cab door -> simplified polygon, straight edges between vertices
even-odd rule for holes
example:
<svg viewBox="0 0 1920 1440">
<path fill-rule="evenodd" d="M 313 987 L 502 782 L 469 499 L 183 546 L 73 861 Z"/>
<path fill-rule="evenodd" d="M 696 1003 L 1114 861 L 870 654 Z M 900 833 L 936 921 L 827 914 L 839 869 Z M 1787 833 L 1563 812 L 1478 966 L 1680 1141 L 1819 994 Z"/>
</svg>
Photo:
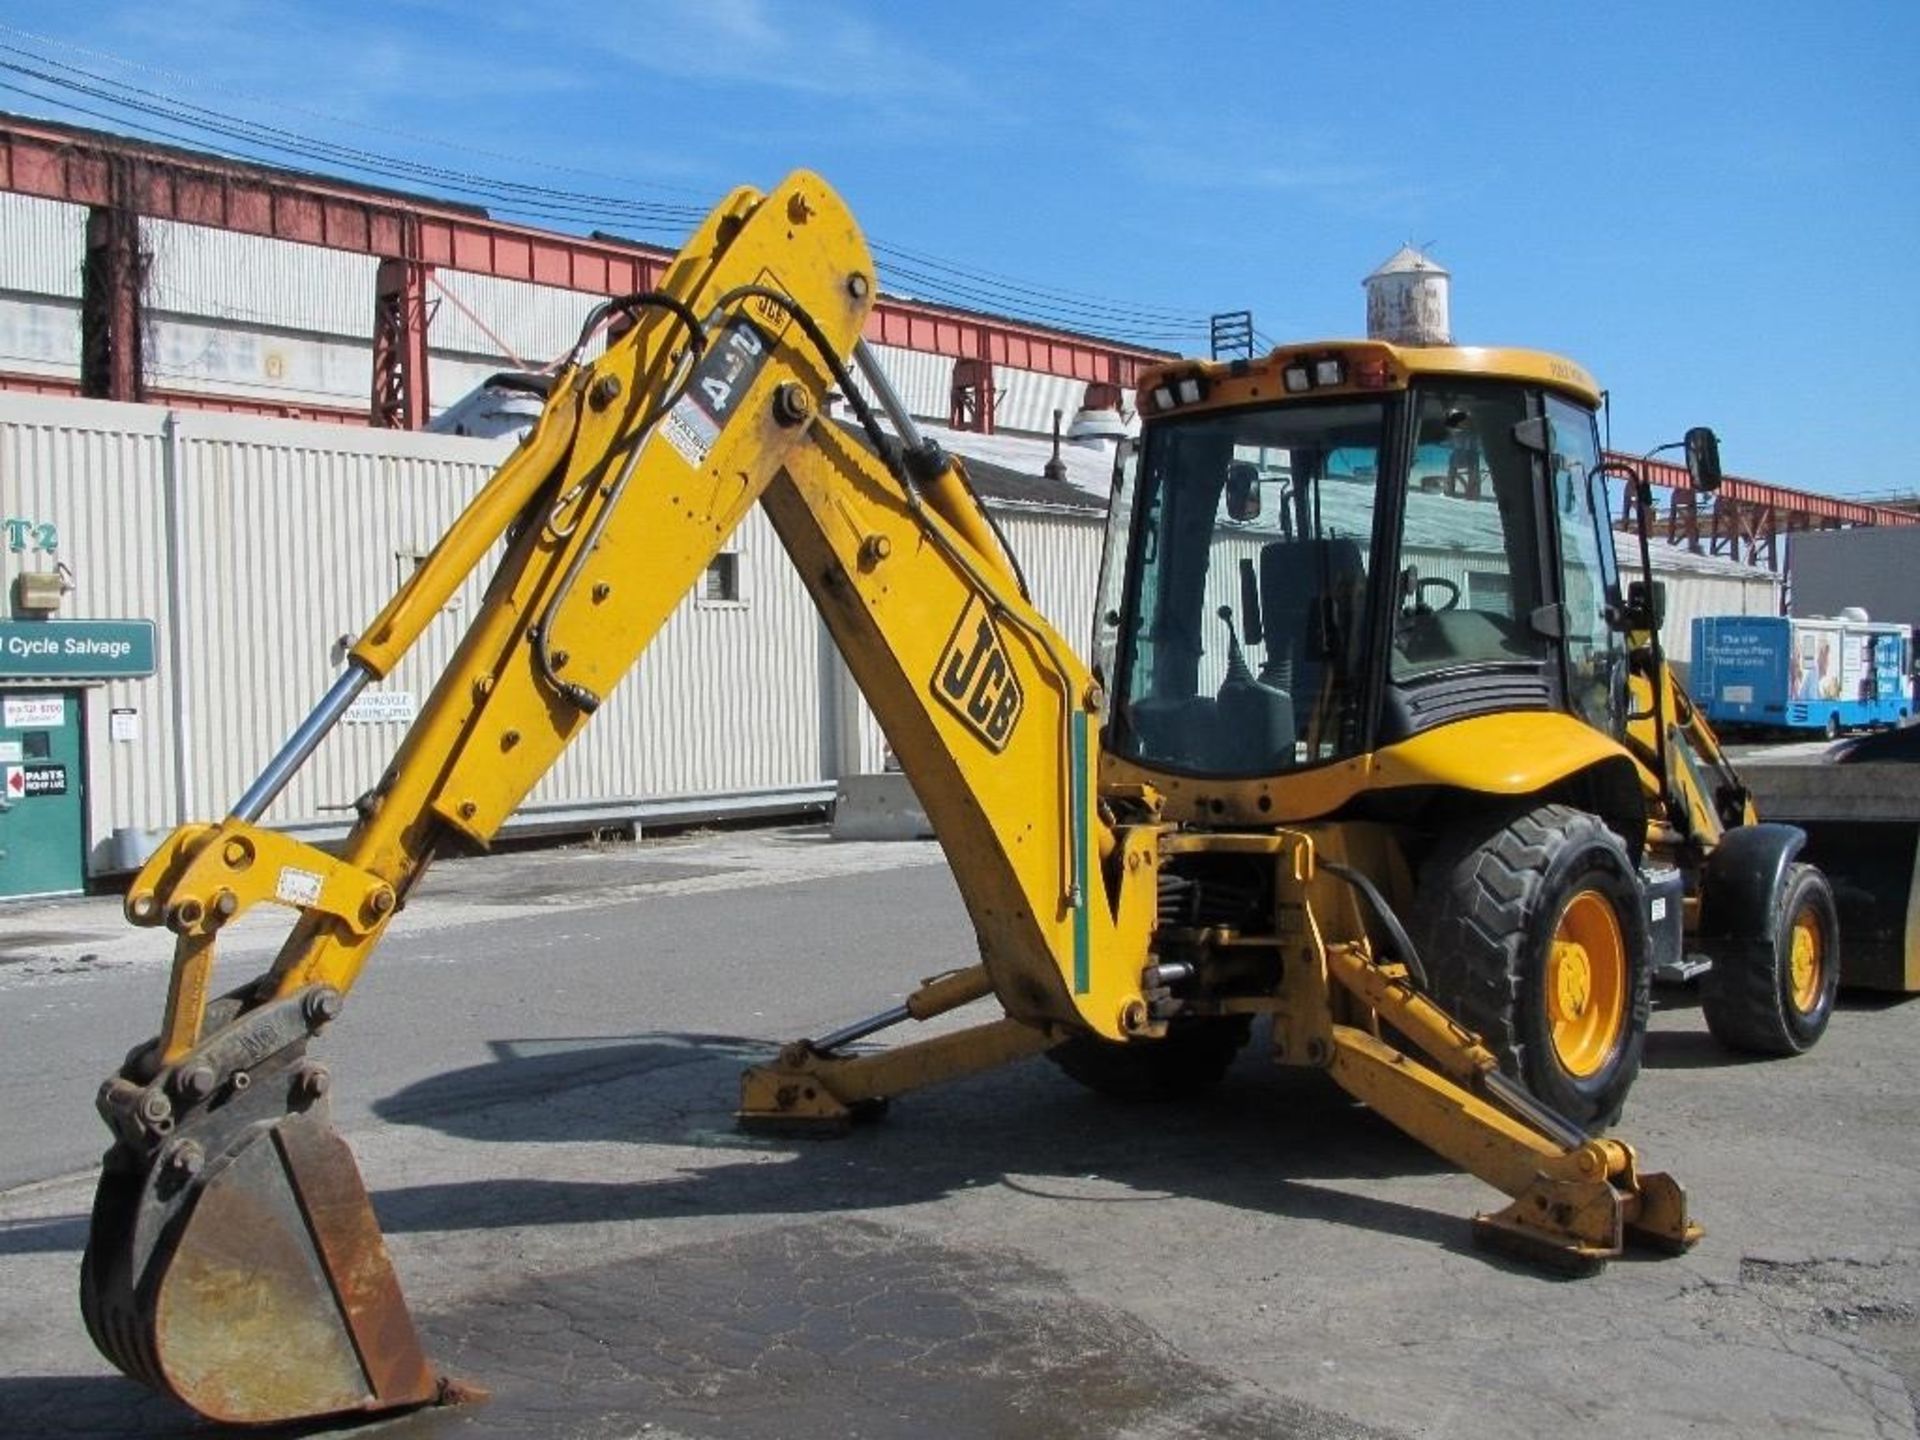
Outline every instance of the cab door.
<svg viewBox="0 0 1920 1440">
<path fill-rule="evenodd" d="M 1625 653 L 1622 635 L 1609 623 L 1608 608 L 1618 597 L 1618 579 L 1606 484 L 1597 471 L 1602 459 L 1592 412 L 1549 392 L 1544 403 L 1551 436 L 1550 493 L 1562 615 L 1566 694 L 1569 710 L 1594 728 L 1617 738 L 1625 732 Z"/>
</svg>

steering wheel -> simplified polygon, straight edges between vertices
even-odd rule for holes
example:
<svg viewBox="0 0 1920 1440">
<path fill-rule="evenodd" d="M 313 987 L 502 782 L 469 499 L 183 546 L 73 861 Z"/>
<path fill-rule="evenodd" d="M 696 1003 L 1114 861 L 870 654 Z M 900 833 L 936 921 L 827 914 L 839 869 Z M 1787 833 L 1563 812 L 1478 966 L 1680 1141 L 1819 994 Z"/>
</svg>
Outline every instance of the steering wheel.
<svg viewBox="0 0 1920 1440">
<path fill-rule="evenodd" d="M 1456 609 L 1461 596 L 1461 588 L 1457 583 L 1444 577 L 1431 576 L 1417 578 L 1413 585 L 1413 598 L 1416 611 L 1448 611 Z M 1427 604 L 1422 596 L 1429 588 L 1444 591 L 1441 603 L 1436 606 Z"/>
</svg>

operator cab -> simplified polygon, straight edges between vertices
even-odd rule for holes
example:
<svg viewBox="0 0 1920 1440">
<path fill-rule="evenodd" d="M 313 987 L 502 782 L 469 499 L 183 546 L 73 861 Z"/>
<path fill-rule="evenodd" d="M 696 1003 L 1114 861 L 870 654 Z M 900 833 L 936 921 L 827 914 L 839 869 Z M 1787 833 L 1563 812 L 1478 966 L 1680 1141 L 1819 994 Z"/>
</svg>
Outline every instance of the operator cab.
<svg viewBox="0 0 1920 1440">
<path fill-rule="evenodd" d="M 1262 361 L 1169 366 L 1142 383 L 1143 439 L 1117 485 L 1103 570 L 1096 654 L 1113 696 L 1106 746 L 1121 760 L 1165 774 L 1245 779 L 1274 776 L 1356 757 L 1460 718 L 1513 711 L 1564 710 L 1617 737 L 1624 727 L 1625 639 L 1607 620 L 1621 602 L 1595 418 L 1597 390 L 1579 367 L 1536 352 L 1355 343 L 1279 349 Z"/>
</svg>

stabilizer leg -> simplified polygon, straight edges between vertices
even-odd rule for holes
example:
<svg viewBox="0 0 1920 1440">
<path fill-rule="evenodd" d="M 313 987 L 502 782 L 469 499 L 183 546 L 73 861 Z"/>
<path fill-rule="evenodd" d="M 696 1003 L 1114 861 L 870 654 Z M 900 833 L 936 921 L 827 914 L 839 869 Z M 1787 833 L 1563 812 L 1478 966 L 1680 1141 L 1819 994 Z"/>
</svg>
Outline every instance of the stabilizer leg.
<svg viewBox="0 0 1920 1440">
<path fill-rule="evenodd" d="M 1684 1190 L 1666 1174 L 1640 1175 L 1632 1148 L 1613 1139 L 1592 1138 L 1567 1146 L 1361 1030 L 1335 1025 L 1330 1073 L 1342 1087 L 1432 1149 L 1514 1198 L 1499 1212 L 1475 1217 L 1475 1242 L 1577 1274 L 1596 1269 L 1632 1241 L 1675 1253 L 1693 1245 L 1703 1231 L 1687 1218 Z"/>
<path fill-rule="evenodd" d="M 820 1052 L 805 1040 L 789 1045 L 773 1064 L 751 1068 L 743 1074 L 741 1105 L 735 1116 L 742 1127 L 759 1133 L 842 1133 L 862 1111 L 899 1094 L 934 1083 L 976 1073 L 1044 1051 L 1057 1042 L 1048 1032 L 1015 1020 L 1004 1018 L 880 1052 L 849 1057 Z"/>
</svg>

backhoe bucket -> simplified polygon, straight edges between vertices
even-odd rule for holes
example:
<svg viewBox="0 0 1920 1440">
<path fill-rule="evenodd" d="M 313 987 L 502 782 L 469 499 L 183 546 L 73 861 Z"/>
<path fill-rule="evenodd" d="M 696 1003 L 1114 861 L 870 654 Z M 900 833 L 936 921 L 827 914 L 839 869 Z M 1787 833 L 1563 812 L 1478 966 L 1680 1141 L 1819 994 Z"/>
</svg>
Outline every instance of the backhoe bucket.
<svg viewBox="0 0 1920 1440">
<path fill-rule="evenodd" d="M 326 1119 L 324 1070 L 285 1053 L 254 1072 L 224 1077 L 221 1089 L 174 1127 L 165 1090 L 180 1088 L 175 1074 L 141 1087 L 123 1078 L 107 1084 L 101 1106 L 122 1136 L 105 1157 L 82 1271 L 82 1310 L 95 1345 L 122 1371 L 219 1422 L 255 1424 L 374 1413 L 433 1402 L 443 1390 L 421 1349 L 353 1156 Z"/>
</svg>

